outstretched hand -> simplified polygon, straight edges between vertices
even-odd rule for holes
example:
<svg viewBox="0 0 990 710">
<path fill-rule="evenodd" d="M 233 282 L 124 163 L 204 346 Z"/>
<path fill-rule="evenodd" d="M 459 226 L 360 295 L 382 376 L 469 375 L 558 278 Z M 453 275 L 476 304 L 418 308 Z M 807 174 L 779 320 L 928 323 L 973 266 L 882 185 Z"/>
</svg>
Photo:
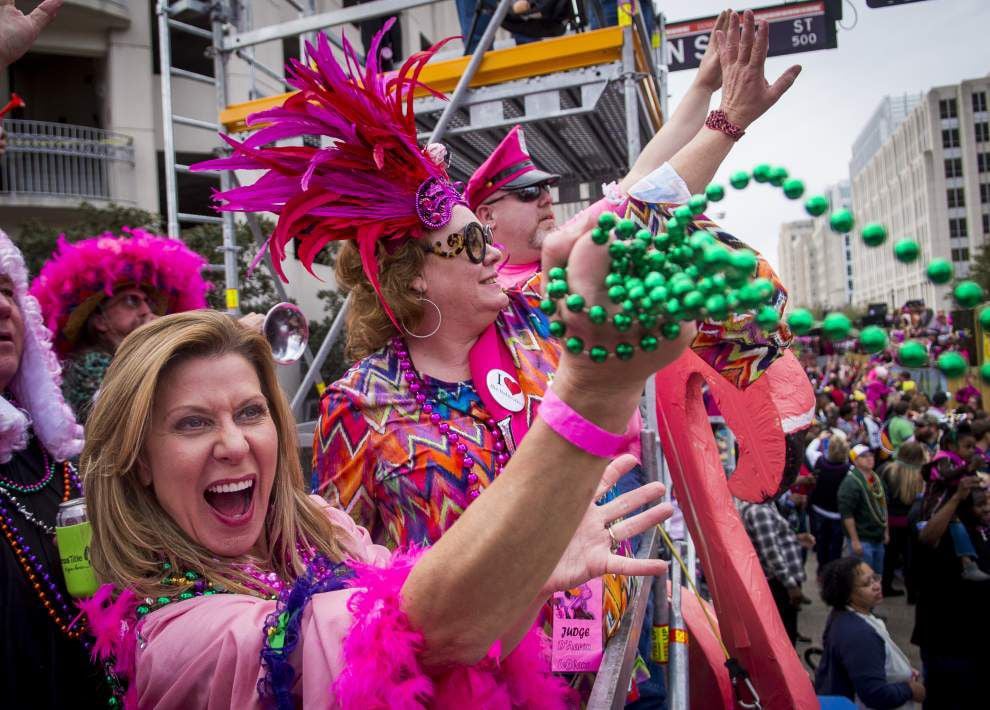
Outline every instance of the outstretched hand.
<svg viewBox="0 0 990 710">
<path fill-rule="evenodd" d="M 722 87 L 722 74 L 717 42 L 715 38 L 716 32 L 725 32 L 728 28 L 732 10 L 722 10 L 718 16 L 708 40 L 706 50 L 702 56 L 694 82 L 698 86 L 702 87 L 713 93 Z"/>
<path fill-rule="evenodd" d="M 616 554 L 613 548 L 613 536 L 618 543 L 637 535 L 668 518 L 673 512 L 670 504 L 655 505 L 638 514 L 613 523 L 633 510 L 657 502 L 666 492 L 662 484 L 653 482 L 623 494 L 603 505 L 591 503 L 582 521 L 544 588 L 547 593 L 569 589 L 608 573 L 649 576 L 661 574 L 666 570 L 666 562 L 656 559 L 638 559 Z M 601 498 L 621 477 L 635 466 L 636 460 L 632 455 L 625 454 L 613 460 L 606 468 L 595 496 L 596 500 Z"/>
<path fill-rule="evenodd" d="M 43 0 L 29 15 L 24 15 L 15 5 L 15 0 L 0 0 L 0 68 L 6 68 L 28 51 L 40 33 L 55 17 L 64 0 Z"/>
<path fill-rule="evenodd" d="M 801 70 L 800 64 L 791 66 L 771 85 L 765 77 L 765 63 L 768 51 L 768 25 L 766 21 L 756 22 L 751 10 L 746 10 L 741 21 L 738 14 L 732 13 L 729 19 L 728 31 L 717 30 L 713 32 L 713 39 L 717 47 L 720 63 L 723 88 L 720 108 L 731 122 L 744 129 L 769 109 L 791 86 Z"/>
<path fill-rule="evenodd" d="M 638 348 L 630 360 L 620 360 L 613 354 L 619 342 L 638 343 L 644 333 L 638 325 L 623 333 L 607 325 L 593 325 L 586 313 L 573 313 L 561 306 L 555 316 L 566 325 L 566 337 L 579 337 L 587 349 L 594 345 L 602 346 L 611 353 L 605 362 L 597 363 L 591 361 L 587 354 L 573 355 L 565 349 L 554 384 L 564 381 L 591 396 L 598 397 L 597 404 L 603 406 L 617 392 L 630 393 L 637 402 L 647 378 L 676 359 L 694 337 L 696 330 L 693 322 L 680 323 L 680 335 L 673 340 L 660 339 L 656 349 L 648 352 Z M 605 280 L 610 264 L 607 246 L 593 243 L 590 234 L 599 217 L 591 210 L 586 210 L 547 236 L 542 250 L 543 272 L 548 274 L 552 267 L 566 267 L 567 281 L 571 293 L 581 294 L 589 307 L 596 304 L 604 305 L 610 316 L 619 310 L 608 297 Z"/>
</svg>

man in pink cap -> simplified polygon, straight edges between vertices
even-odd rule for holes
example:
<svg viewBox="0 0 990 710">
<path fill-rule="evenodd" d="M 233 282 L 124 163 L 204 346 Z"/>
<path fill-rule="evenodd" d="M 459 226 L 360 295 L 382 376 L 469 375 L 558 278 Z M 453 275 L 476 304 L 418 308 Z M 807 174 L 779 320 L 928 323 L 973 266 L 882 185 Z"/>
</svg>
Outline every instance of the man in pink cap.
<svg viewBox="0 0 990 710">
<path fill-rule="evenodd" d="M 496 241 L 503 245 L 508 258 L 498 274 L 498 281 L 505 289 L 525 282 L 539 269 L 541 247 L 546 236 L 556 227 L 550 186 L 556 183 L 560 176 L 540 170 L 534 163 L 527 149 L 522 127 L 517 125 L 512 129 L 489 157 L 473 174 L 466 187 L 464 197 L 481 222 L 491 227 Z"/>
</svg>

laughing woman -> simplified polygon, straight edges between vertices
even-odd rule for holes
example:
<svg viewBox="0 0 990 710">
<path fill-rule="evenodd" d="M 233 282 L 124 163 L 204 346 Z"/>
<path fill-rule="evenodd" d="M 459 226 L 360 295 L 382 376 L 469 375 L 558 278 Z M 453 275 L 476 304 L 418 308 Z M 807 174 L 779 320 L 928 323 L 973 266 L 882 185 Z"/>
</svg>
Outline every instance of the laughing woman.
<svg viewBox="0 0 990 710">
<path fill-rule="evenodd" d="M 549 413 L 538 419 L 502 474 L 429 551 L 398 556 L 375 544 L 347 515 L 304 493 L 293 423 L 266 340 L 220 313 L 198 312 L 168 316 L 143 327 L 122 342 L 90 418 L 82 460 L 93 531 L 92 562 L 106 586 L 86 605 L 99 656 L 111 661 L 126 705 L 144 708 L 250 708 L 272 702 L 279 707 L 565 707 L 569 692 L 549 676 L 532 620 L 552 591 L 566 589 L 614 568 L 629 574 L 657 574 L 664 563 L 618 557 L 611 546 L 659 522 L 670 510 L 661 505 L 607 528 L 623 511 L 658 499 L 663 489 L 655 483 L 600 507 L 591 501 L 613 483 L 628 462 L 610 465 L 554 431 L 562 424 Z M 620 431 L 634 411 L 646 376 L 676 358 L 688 335 L 626 363 L 597 365 L 576 356 L 564 356 L 553 389 L 569 416 L 606 431 Z M 589 276 L 597 254 L 577 230 L 555 236 L 555 253 L 570 256 L 572 279 L 593 293 Z M 578 334 L 588 326 L 572 322 Z"/>
</svg>

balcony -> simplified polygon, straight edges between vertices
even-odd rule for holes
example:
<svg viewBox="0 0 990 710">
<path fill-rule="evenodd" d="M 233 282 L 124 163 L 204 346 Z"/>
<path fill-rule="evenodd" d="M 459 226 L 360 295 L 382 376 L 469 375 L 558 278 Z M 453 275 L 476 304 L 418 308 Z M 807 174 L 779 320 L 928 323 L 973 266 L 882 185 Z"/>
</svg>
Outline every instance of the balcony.
<svg viewBox="0 0 990 710">
<path fill-rule="evenodd" d="M 127 0 L 67 0 L 59 11 L 54 27 L 64 29 L 70 28 L 75 31 L 82 30 L 86 31 L 107 28 L 124 29 L 130 26 L 131 18 Z M 16 6 L 26 13 L 33 9 L 39 3 L 35 0 L 16 0 Z M 147 12 L 147 4 L 140 5 L 142 11 Z"/>
<path fill-rule="evenodd" d="M 133 139 L 127 135 L 89 127 L 41 121 L 8 119 L 2 123 L 7 134 L 7 150 L 0 162 L 0 206 L 30 206 L 72 207 L 83 201 L 113 201 L 127 203 L 114 188 L 133 173 L 134 157 Z"/>
</svg>

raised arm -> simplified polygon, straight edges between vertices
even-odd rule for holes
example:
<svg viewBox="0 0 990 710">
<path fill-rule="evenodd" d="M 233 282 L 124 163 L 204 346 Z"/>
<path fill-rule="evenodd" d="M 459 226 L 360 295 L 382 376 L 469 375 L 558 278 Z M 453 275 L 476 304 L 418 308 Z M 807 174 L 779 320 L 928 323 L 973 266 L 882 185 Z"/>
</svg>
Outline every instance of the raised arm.
<svg viewBox="0 0 990 710">
<path fill-rule="evenodd" d="M 748 10 L 743 15 L 741 33 L 739 17 L 734 14 L 730 17 L 728 33 L 717 30 L 713 34 L 720 62 L 723 87 L 720 109 L 732 124 L 745 130 L 774 104 L 793 83 L 802 68 L 798 65 L 791 66 L 771 85 L 765 78 L 765 64 L 768 48 L 768 27 L 765 21 L 755 22 L 753 13 Z M 703 127 L 690 142 L 670 159 L 670 164 L 683 179 L 692 193 L 701 192 L 712 178 L 734 143 L 732 138 L 720 131 Z"/>
<path fill-rule="evenodd" d="M 937 546 L 956 514 L 959 505 L 971 494 L 974 489 L 982 487 L 982 481 L 977 476 L 965 476 L 960 480 L 956 490 L 932 515 L 920 532 L 918 538 L 921 543 L 931 547 Z"/>
<path fill-rule="evenodd" d="M 716 44 L 712 39 L 716 31 L 725 31 L 728 27 L 730 16 L 734 13 L 730 10 L 722 10 L 717 19 L 694 80 L 679 102 L 677 108 L 643 150 L 630 171 L 619 183 L 621 189 L 625 194 L 640 180 L 667 161 L 690 141 L 702 127 L 708 112 L 712 94 L 722 86 L 721 66 Z"/>
<path fill-rule="evenodd" d="M 590 454 L 566 441 L 538 418 L 502 474 L 415 566 L 402 591 L 410 621 L 424 633 L 428 649 L 423 661 L 430 665 L 475 662 L 515 624 L 544 592 L 547 581 L 587 512 L 608 461 Z M 640 353 L 625 363 L 614 358 L 600 365 L 565 351 L 552 388 L 558 397 L 582 416 L 608 432 L 623 433 L 638 403 L 646 377 L 675 359 L 694 335 L 694 328 L 686 325 L 677 341 L 667 341 L 653 353 Z M 573 223 L 550 237 L 544 247 L 544 270 L 567 263 L 570 287 L 595 302 L 606 300 L 601 288 L 608 265 L 602 249 L 583 236 L 592 225 L 589 221 Z M 613 350 L 621 334 L 604 328 L 593 331 L 588 319 L 562 313 L 569 333 L 597 342 Z M 609 561 L 608 571 L 628 572 L 611 566 L 618 561 Z M 477 599 L 487 600 L 479 609 Z"/>
</svg>

